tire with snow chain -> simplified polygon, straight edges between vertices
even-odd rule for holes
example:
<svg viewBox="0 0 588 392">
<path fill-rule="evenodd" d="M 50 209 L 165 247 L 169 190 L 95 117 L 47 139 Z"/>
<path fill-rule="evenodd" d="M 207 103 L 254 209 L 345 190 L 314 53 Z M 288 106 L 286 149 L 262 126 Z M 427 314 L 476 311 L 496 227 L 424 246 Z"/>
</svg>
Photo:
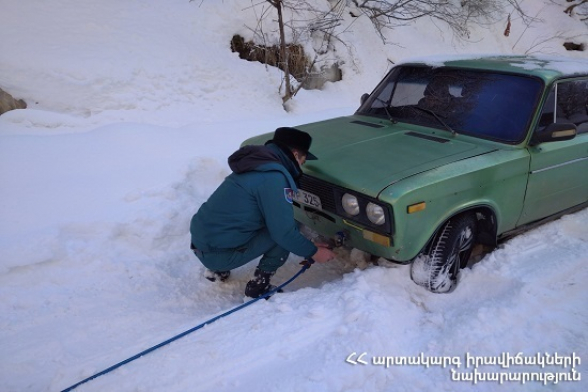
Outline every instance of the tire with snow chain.
<svg viewBox="0 0 588 392">
<path fill-rule="evenodd" d="M 476 230 L 477 222 L 474 214 L 462 214 L 449 220 L 435 236 L 427 254 L 417 257 L 411 265 L 411 279 L 417 284 L 426 288 L 430 291 L 436 293 L 445 293 L 449 291 L 455 286 L 460 268 L 466 266 L 476 240 Z"/>
</svg>

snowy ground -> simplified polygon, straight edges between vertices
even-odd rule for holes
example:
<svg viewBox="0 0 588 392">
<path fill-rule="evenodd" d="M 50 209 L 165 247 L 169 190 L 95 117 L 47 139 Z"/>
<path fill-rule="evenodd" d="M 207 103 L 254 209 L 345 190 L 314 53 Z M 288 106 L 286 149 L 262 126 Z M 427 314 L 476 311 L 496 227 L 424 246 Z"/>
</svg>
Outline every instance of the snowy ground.
<svg viewBox="0 0 588 392">
<path fill-rule="evenodd" d="M 557 40 L 544 40 L 563 32 L 570 37 L 588 34 L 586 27 L 563 14 L 547 1 L 520 1 L 530 15 L 549 18 L 549 24 L 526 29 L 515 18 L 510 38 L 502 36 L 503 24 L 472 31 L 471 43 L 456 42 L 442 27 L 424 22 L 391 32 L 397 44 L 384 47 L 368 24 L 359 19 L 345 35 L 353 47 L 344 49 L 344 82 L 327 85 L 324 91 L 302 91 L 284 112 L 278 90 L 281 74 L 260 64 L 244 62 L 228 49 L 231 36 L 254 25 L 250 1 L 149 1 L 31 0 L 24 2 L 0 0 L 0 87 L 29 102 L 29 109 L 7 112 L 0 119 L 0 391 L 58 391 L 244 302 L 243 289 L 256 264 L 237 269 L 226 284 L 212 284 L 202 278 L 203 268 L 189 251 L 189 218 L 228 173 L 226 158 L 245 138 L 283 126 L 299 124 L 354 112 L 361 93 L 370 91 L 387 69 L 389 60 L 396 62 L 413 55 L 480 52 L 565 54 Z M 475 370 L 467 356 L 491 358 L 507 354 L 519 359 L 554 354 L 579 357 L 572 370 L 588 378 L 588 290 L 588 210 L 583 210 L 510 240 L 461 274 L 458 290 L 448 295 L 434 295 L 411 283 L 407 266 L 367 266 L 360 253 L 342 253 L 335 262 L 314 266 L 286 288 L 286 293 L 261 301 L 119 369 L 77 388 L 81 391 L 241 391 L 259 390 L 302 391 L 470 391 L 473 382 L 454 380 Z M 550 382 L 478 382 L 476 391 L 538 390 L 586 391 L 586 381 Z M 552 372 L 570 373 L 573 366 L 518 366 L 516 358 L 508 369 L 488 364 L 477 369 L 485 374 L 501 372 L 547 375 Z M 299 271 L 299 258 L 295 257 L 275 276 L 278 284 Z M 445 359 L 445 365 L 424 366 L 423 360 Z M 400 364 L 404 357 L 422 364 Z"/>
</svg>

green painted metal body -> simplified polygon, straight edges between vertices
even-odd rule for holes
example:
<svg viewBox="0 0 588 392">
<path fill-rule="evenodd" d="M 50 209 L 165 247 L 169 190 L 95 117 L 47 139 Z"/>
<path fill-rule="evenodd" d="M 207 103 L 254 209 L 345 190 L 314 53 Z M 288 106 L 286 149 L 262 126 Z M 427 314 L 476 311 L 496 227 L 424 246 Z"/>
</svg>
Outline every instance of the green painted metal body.
<svg viewBox="0 0 588 392">
<path fill-rule="evenodd" d="M 566 76 L 559 71 L 539 67 L 530 70 L 512 62 L 529 60 L 510 58 L 481 61 L 466 60 L 451 62 L 451 67 L 458 67 L 524 74 L 541 80 L 543 87 L 528 123 L 525 139 L 519 143 L 504 143 L 461 133 L 453 134 L 439 126 L 426 126 L 399 121 L 395 123 L 387 118 L 357 114 L 296 127 L 311 134 L 313 138 L 311 150 L 320 159 L 307 162 L 303 168 L 305 174 L 329 184 L 377 199 L 389 208 L 392 227 L 391 233 L 377 234 L 380 238 L 387 237 L 390 244 L 383 244 L 365 233 L 378 232 L 343 215 L 298 206 L 295 210 L 296 219 L 324 236 L 333 237 L 343 231 L 346 235 L 348 245 L 378 256 L 407 264 L 424 249 L 439 228 L 450 218 L 465 211 L 482 211 L 494 221 L 496 238 L 522 225 L 542 219 L 568 208 L 588 202 L 588 133 L 579 134 L 570 140 L 532 145 L 531 139 L 545 101 L 553 83 Z M 243 144 L 262 144 L 271 137 L 271 132 L 248 140 Z M 427 204 L 424 210 L 408 214 L 408 207 L 423 202 Z"/>
</svg>

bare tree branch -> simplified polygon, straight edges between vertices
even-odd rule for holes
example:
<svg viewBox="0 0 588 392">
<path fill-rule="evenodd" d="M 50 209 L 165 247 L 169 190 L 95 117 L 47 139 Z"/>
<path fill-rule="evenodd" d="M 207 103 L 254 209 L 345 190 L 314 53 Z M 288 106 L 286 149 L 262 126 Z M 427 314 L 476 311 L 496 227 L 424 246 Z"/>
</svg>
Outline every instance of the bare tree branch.
<svg viewBox="0 0 588 392">
<path fill-rule="evenodd" d="M 535 20 L 524 13 L 517 0 L 463 0 L 459 1 L 451 0 L 348 0 L 349 4 L 354 6 L 371 20 L 371 21 L 385 43 L 385 35 L 382 30 L 392 28 L 420 18 L 427 17 L 441 22 L 449 27 L 459 39 L 470 38 L 470 25 L 475 21 L 476 25 L 485 24 L 490 25 L 506 15 L 514 13 L 518 15 L 525 24 L 530 24 Z"/>
</svg>

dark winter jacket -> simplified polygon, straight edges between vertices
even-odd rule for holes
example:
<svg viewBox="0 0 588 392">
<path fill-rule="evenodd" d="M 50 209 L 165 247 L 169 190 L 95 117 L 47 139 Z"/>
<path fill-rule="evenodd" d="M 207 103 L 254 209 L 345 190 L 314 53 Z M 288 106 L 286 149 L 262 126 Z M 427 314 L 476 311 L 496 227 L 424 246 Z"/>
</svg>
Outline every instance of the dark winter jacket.
<svg viewBox="0 0 588 392">
<path fill-rule="evenodd" d="M 274 144 L 263 146 L 245 146 L 229 157 L 229 166 L 233 171 L 201 207 L 192 219 L 190 228 L 193 244 L 203 252 L 244 247 L 260 230 L 267 228 L 272 238 L 278 245 L 292 253 L 304 257 L 311 257 L 317 250 L 314 244 L 299 233 L 293 217 L 292 192 L 297 190 L 296 181 L 300 174 L 300 169 L 289 150 L 283 149 Z"/>
</svg>

